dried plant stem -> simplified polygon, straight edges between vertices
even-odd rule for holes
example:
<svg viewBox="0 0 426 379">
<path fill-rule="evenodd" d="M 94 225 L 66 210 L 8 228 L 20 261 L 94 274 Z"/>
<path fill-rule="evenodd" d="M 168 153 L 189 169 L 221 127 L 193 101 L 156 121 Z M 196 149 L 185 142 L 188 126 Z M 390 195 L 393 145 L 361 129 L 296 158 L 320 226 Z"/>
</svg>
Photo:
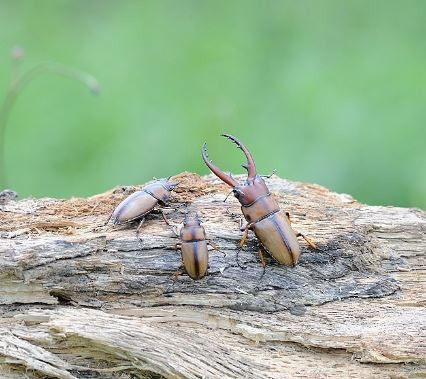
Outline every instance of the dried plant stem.
<svg viewBox="0 0 426 379">
<path fill-rule="evenodd" d="M 9 116 L 16 94 L 15 90 L 13 88 L 9 88 L 2 105 L 0 109 L 0 189 L 6 186 L 5 161 L 5 133 L 8 116 Z"/>
<path fill-rule="evenodd" d="M 23 74 L 19 79 L 18 76 L 18 67 L 20 59 L 14 59 L 12 64 L 9 85 L 3 102 L 0 108 L 0 189 L 5 187 L 7 182 L 5 170 L 5 133 L 8 119 L 16 98 L 17 96 L 33 79 L 42 74 L 51 73 L 72 78 L 81 82 L 86 85 L 93 94 L 97 94 L 99 91 L 99 86 L 97 80 L 91 75 L 85 72 L 59 64 L 51 62 L 42 63 L 37 65 Z"/>
<path fill-rule="evenodd" d="M 63 76 L 69 77 L 76 80 L 80 81 L 87 86 L 92 93 L 97 94 L 99 91 L 99 86 L 97 80 L 91 75 L 85 72 L 75 69 L 57 63 L 49 62 L 45 62 L 37 65 L 25 73 L 16 84 L 17 93 L 19 92 L 30 82 L 36 77 L 42 74 L 48 73 L 52 73 Z"/>
</svg>

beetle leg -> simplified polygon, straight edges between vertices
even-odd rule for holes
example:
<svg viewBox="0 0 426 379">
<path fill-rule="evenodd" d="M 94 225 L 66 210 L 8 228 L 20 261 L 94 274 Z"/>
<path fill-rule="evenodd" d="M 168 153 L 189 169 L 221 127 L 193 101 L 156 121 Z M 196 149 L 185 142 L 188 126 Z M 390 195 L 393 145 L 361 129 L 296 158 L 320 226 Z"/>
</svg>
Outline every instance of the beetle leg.
<svg viewBox="0 0 426 379">
<path fill-rule="evenodd" d="M 263 268 L 265 268 L 266 264 L 266 262 L 265 262 L 263 253 L 264 251 L 262 246 L 261 245 L 258 252 L 259 256 L 260 262 Z"/>
<path fill-rule="evenodd" d="M 259 280 L 262 279 L 265 273 L 266 269 L 265 270 L 266 264 L 266 263 L 264 259 L 264 249 L 262 245 L 259 248 L 259 253 L 258 251 L 260 261 L 263 268 L 263 271 L 261 276 Z"/>
<path fill-rule="evenodd" d="M 296 232 L 296 237 L 302 237 L 308 244 L 309 245 L 314 249 L 318 249 L 317 248 L 314 242 L 307 237 L 301 233 L 300 232 Z"/>
<path fill-rule="evenodd" d="M 172 277 L 174 282 L 176 282 L 178 279 L 179 275 L 180 275 L 185 271 L 181 270 L 185 267 L 184 266 L 182 263 L 180 266 L 173 275 Z"/>
<path fill-rule="evenodd" d="M 312 248 L 316 249 L 316 245 L 307 237 L 301 233 L 296 231 L 295 230 L 296 236 L 297 237 L 299 237 L 300 236 L 305 239 L 305 240 Z M 291 227 L 291 220 L 290 213 L 286 211 L 285 213 L 289 222 L 289 223 Z"/>
<path fill-rule="evenodd" d="M 112 211 L 111 213 L 107 220 L 104 224 L 103 226 L 106 226 L 110 221 L 112 217 L 113 213 Z"/>
<path fill-rule="evenodd" d="M 242 248 L 248 236 L 248 228 L 246 227 L 245 229 L 242 237 L 239 244 L 239 247 Z"/>
<path fill-rule="evenodd" d="M 178 237 L 179 235 L 176 230 L 176 227 L 170 223 L 170 222 L 166 217 L 164 212 L 162 211 L 161 210 L 162 217 L 166 224 L 170 227 L 172 231 L 175 235 L 176 236 Z"/>
<path fill-rule="evenodd" d="M 310 239 L 301 233 L 296 231 L 295 230 L 296 236 L 296 237 L 300 237 L 304 238 L 307 243 L 314 249 L 318 249 L 317 248 L 314 242 Z M 291 221 L 289 212 L 285 212 L 286 215 L 290 224 L 291 224 Z"/>
<path fill-rule="evenodd" d="M 184 269 L 184 265 L 182 262 L 181 264 L 177 270 L 174 274 L 173 276 L 173 280 L 175 283 L 178 279 L 178 276 L 182 274 L 184 271 L 181 270 Z M 175 246 L 175 250 L 180 250 L 181 248 L 181 243 L 176 243 Z"/>
<path fill-rule="evenodd" d="M 145 220 L 145 217 L 143 217 L 140 222 L 136 230 L 136 234 L 137 238 L 139 238 L 140 240 L 139 233 L 140 235 L 140 230 Z"/>
<path fill-rule="evenodd" d="M 213 249 L 214 250 L 223 254 L 224 257 L 226 257 L 226 253 L 221 250 L 220 250 L 219 246 L 209 241 L 208 240 L 207 245 L 212 247 Z"/>
<path fill-rule="evenodd" d="M 307 243 L 314 249 L 318 249 L 317 248 L 314 242 L 310 239 L 301 233 L 296 231 L 295 230 L 296 236 L 296 237 L 300 237 L 304 238 Z M 285 212 L 286 215 L 290 224 L 291 224 L 290 214 L 289 212 Z"/>
<path fill-rule="evenodd" d="M 240 246 L 237 251 L 236 256 L 237 265 L 241 268 L 246 270 L 247 266 L 242 266 L 239 261 L 239 254 L 242 248 L 241 247 L 241 243 Z M 242 223 L 243 225 L 243 218 L 240 218 L 239 223 L 239 227 L 242 232 L 246 227 L 248 225 L 246 224 L 243 229 Z"/>
<path fill-rule="evenodd" d="M 290 213 L 286 211 L 285 213 L 287 217 L 290 224 L 291 224 L 291 222 Z"/>
<path fill-rule="evenodd" d="M 250 228 L 254 225 L 253 221 L 252 223 L 247 223 L 244 229 L 244 232 L 242 238 L 240 242 L 240 248 L 242 248 L 248 236 L 248 232 Z"/>
<path fill-rule="evenodd" d="M 240 227 L 240 230 L 244 230 L 244 232 L 237 251 L 236 256 L 237 264 L 239 267 L 244 269 L 248 267 L 245 266 L 242 266 L 239 262 L 239 254 L 247 238 L 249 229 L 255 224 L 253 223 L 247 223 L 244 228 Z M 240 219 L 240 226 L 242 223 L 242 219 Z"/>
</svg>

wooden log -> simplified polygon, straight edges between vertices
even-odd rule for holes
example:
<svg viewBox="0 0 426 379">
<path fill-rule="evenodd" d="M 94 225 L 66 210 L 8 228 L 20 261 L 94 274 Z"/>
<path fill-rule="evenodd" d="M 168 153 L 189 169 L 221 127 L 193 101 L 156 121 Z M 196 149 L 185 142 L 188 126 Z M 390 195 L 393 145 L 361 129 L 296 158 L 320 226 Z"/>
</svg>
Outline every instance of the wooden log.
<svg viewBox="0 0 426 379">
<path fill-rule="evenodd" d="M 422 210 L 362 205 L 348 195 L 334 193 L 320 186 L 287 181 L 274 176 L 266 181 L 284 210 L 290 212 L 293 226 L 316 242 L 318 249 L 314 251 L 301 239 L 302 255 L 297 267 L 280 266 L 268 256 L 264 277 L 257 256 L 257 241 L 252 234 L 239 256 L 240 268 L 236 257 L 241 233 L 238 226 L 241 215 L 238 202 L 233 198 L 223 202 L 229 189 L 211 176 L 182 173 L 172 179 L 181 182 L 165 211 L 173 222 L 180 223 L 186 210 L 199 212 L 209 237 L 227 256 L 213 251 L 210 255 L 209 275 L 196 282 L 184 274 L 174 281 L 173 275 L 180 265 L 180 254 L 174 250 L 176 240 L 157 212 L 153 212 L 144 223 L 141 241 L 135 236 L 136 224 L 118 226 L 104 225 L 113 208 L 137 187 L 120 187 L 89 198 L 8 200 L 0 206 L 0 377 L 119 378 L 265 378 L 316 377 L 320 378 L 415 377 L 426 375 L 425 287 L 426 215 Z"/>
</svg>

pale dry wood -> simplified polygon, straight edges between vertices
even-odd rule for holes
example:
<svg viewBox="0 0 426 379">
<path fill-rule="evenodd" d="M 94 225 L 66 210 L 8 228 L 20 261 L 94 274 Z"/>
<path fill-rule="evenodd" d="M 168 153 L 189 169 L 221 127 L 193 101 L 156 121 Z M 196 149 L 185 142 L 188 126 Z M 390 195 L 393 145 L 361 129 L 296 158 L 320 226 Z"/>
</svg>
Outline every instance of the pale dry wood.
<svg viewBox="0 0 426 379">
<path fill-rule="evenodd" d="M 425 286 L 426 216 L 422 210 L 362 205 L 349 196 L 333 193 L 320 186 L 286 181 L 276 177 L 266 180 L 284 209 L 291 213 L 294 227 L 314 240 L 319 248 L 315 252 L 302 241 L 303 251 L 299 265 L 293 268 L 279 266 L 268 256 L 265 276 L 258 261 L 256 241 L 253 235 L 240 255 L 241 263 L 248 268 L 242 269 L 236 264 L 236 251 L 241 233 L 238 227 L 240 215 L 239 204 L 234 198 L 222 203 L 229 189 L 210 176 L 202 178 L 194 174 L 183 173 L 173 179 L 181 182 L 166 212 L 173 223 L 180 223 L 186 210 L 200 211 L 208 235 L 227 255 L 211 252 L 209 276 L 195 282 L 184 274 L 174 283 L 173 274 L 180 264 L 180 256 L 174 249 L 176 240 L 157 212 L 150 215 L 143 227 L 141 242 L 135 236 L 136 224 L 117 227 L 103 225 L 114 206 L 137 188 L 133 187 L 118 188 L 87 199 L 27 199 L 0 204 L 0 306 L 3 314 L 0 320 L 0 376 L 7 378 L 23 377 L 100 378 L 163 377 L 172 378 L 200 378 L 373 377 L 415 377 L 426 375 Z"/>
</svg>

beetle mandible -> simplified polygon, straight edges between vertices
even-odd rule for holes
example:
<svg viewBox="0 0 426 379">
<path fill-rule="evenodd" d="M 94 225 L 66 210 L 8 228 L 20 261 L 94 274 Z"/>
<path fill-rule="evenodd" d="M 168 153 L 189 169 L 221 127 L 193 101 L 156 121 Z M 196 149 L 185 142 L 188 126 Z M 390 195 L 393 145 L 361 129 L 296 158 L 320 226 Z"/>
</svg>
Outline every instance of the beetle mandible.
<svg viewBox="0 0 426 379">
<path fill-rule="evenodd" d="M 221 135 L 235 143 L 243 152 L 246 156 L 247 162 L 243 167 L 247 170 L 248 175 L 244 184 L 239 184 L 231 175 L 227 175 L 211 162 L 208 157 L 206 143 L 204 143 L 201 150 L 203 159 L 206 164 L 213 173 L 224 182 L 233 188 L 234 195 L 241 204 L 241 210 L 248 224 L 243 228 L 244 232 L 240 244 L 240 248 L 244 245 L 249 230 L 253 230 L 260 243 L 259 256 L 263 267 L 265 267 L 265 262 L 263 258 L 264 249 L 277 261 L 281 264 L 292 266 L 296 265 L 299 259 L 301 250 L 296 237 L 302 236 L 311 247 L 316 248 L 315 244 L 308 238 L 302 234 L 293 230 L 290 223 L 289 213 L 281 211 L 277 202 L 267 187 L 262 177 L 257 174 L 254 161 L 248 149 L 236 138 L 228 134 Z"/>
<path fill-rule="evenodd" d="M 153 183 L 148 185 L 140 190 L 133 193 L 124 200 L 116 207 L 106 223 L 107 223 L 112 219 L 114 225 L 129 223 L 136 220 L 141 220 L 136 231 L 137 236 L 145 220 L 145 216 L 153 210 L 157 204 L 164 205 L 169 199 L 172 191 L 177 185 L 177 183 L 173 183 L 169 181 L 170 177 L 167 179 L 161 179 L 157 180 Z"/>
<path fill-rule="evenodd" d="M 181 250 L 182 264 L 188 274 L 192 279 L 197 280 L 202 278 L 206 275 L 208 267 L 209 253 L 208 246 L 210 246 L 214 249 L 220 251 L 212 242 L 206 240 L 206 235 L 204 227 L 201 224 L 198 214 L 190 215 L 186 212 L 183 222 L 183 226 L 178 233 L 176 227 L 172 225 L 166 217 L 164 213 L 162 213 L 164 221 L 171 227 L 173 232 L 180 240 L 180 242 L 176 244 L 176 249 Z M 179 269 L 176 275 L 176 277 L 179 273 Z"/>
</svg>

